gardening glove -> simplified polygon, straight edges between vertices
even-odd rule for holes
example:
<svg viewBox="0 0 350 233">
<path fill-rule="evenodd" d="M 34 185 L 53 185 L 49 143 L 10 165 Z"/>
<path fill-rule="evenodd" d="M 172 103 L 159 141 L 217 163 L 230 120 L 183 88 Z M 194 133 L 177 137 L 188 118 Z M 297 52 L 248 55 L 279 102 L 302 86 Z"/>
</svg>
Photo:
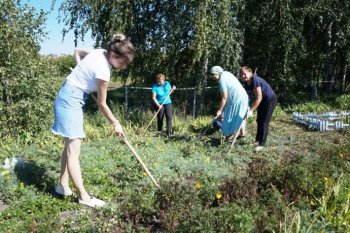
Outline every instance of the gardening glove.
<svg viewBox="0 0 350 233">
<path fill-rule="evenodd" d="M 247 118 L 249 118 L 253 116 L 253 112 L 250 108 L 247 113 L 246 119 Z"/>
</svg>

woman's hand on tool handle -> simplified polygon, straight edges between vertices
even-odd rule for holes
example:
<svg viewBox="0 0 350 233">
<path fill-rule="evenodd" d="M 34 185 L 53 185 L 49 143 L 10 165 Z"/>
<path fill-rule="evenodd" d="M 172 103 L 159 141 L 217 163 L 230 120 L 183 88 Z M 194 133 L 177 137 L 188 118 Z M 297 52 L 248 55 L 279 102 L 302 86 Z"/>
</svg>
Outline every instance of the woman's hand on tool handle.
<svg viewBox="0 0 350 233">
<path fill-rule="evenodd" d="M 117 121 L 112 124 L 113 125 L 113 129 L 115 134 L 121 137 L 122 136 L 124 135 L 124 132 L 122 127 L 120 123 L 118 122 L 120 121 Z"/>
</svg>

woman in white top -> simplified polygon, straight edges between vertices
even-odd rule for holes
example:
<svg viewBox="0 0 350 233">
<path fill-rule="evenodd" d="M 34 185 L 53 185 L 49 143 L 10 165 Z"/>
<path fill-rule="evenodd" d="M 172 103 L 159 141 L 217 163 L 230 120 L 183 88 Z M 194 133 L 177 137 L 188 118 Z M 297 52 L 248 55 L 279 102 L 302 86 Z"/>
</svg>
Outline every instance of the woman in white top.
<svg viewBox="0 0 350 233">
<path fill-rule="evenodd" d="M 64 148 L 61 159 L 61 171 L 60 182 L 55 188 L 56 193 L 65 196 L 73 195 L 69 185 L 69 176 L 71 179 L 79 194 L 79 203 L 85 205 L 92 207 L 99 207 L 104 206 L 105 202 L 89 195 L 84 187 L 79 161 L 81 142 L 85 136 L 83 128 L 83 107 L 88 97 L 91 92 L 97 91 L 97 103 L 103 114 L 112 125 L 114 133 L 119 136 L 123 136 L 123 129 L 119 122 L 115 117 L 106 103 L 107 89 L 110 79 L 111 71 L 112 67 L 118 70 L 125 69 L 133 59 L 135 50 L 130 41 L 122 34 L 115 34 L 109 43 L 107 50 L 101 49 L 76 49 L 75 54 L 77 65 L 67 77 L 55 100 L 54 109 L 54 115 L 55 119 L 52 128 L 52 132 L 64 137 Z"/>
</svg>

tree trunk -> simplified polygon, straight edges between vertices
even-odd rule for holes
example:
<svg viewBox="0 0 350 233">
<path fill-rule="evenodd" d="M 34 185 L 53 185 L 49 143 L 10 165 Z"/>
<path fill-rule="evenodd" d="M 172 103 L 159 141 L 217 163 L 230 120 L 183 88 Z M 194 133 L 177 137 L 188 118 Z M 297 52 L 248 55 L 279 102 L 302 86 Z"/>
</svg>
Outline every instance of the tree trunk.
<svg viewBox="0 0 350 233">
<path fill-rule="evenodd" d="M 9 100 L 8 91 L 6 83 L 4 80 L 1 80 L 2 94 L 2 100 L 5 104 L 9 104 L 10 101 Z"/>
<path fill-rule="evenodd" d="M 347 69 L 347 64 L 345 64 L 343 69 L 340 85 L 340 94 L 344 94 L 346 85 L 346 81 Z"/>
<path fill-rule="evenodd" d="M 203 65 L 201 74 L 202 78 L 199 80 L 201 80 L 199 83 L 199 90 L 201 90 L 197 93 L 199 93 L 198 104 L 197 113 L 196 111 L 195 116 L 198 116 L 199 113 L 200 115 L 204 108 L 205 96 L 205 90 L 207 86 L 207 80 L 208 62 L 208 51 L 206 51 L 206 55 L 205 56 Z"/>
</svg>

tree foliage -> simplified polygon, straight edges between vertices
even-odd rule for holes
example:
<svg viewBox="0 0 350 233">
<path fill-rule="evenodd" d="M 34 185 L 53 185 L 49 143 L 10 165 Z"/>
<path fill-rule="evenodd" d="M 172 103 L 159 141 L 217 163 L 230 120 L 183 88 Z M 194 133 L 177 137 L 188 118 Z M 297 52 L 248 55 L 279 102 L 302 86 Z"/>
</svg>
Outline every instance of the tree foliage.
<svg viewBox="0 0 350 233">
<path fill-rule="evenodd" d="M 336 90 L 343 93 L 349 82 L 348 74 L 350 37 L 349 24 L 350 4 L 339 0 L 335 1 L 299 1 L 293 0 L 271 1 L 264 1 L 248 0 L 241 16 L 243 25 L 244 35 L 243 52 L 244 50 L 243 60 L 257 68 L 261 75 L 271 81 L 283 101 L 291 103 L 303 94 L 311 92 L 311 86 L 316 85 L 323 88 L 324 93 Z"/>
<path fill-rule="evenodd" d="M 164 0 L 152 1 L 146 0 L 126 1 L 122 0 L 118 1 L 110 0 L 104 1 L 88 0 L 84 1 L 70 0 L 64 2 L 61 8 L 66 17 L 65 22 L 68 30 L 74 30 L 77 36 L 83 36 L 90 28 L 96 41 L 96 46 L 103 46 L 115 31 L 120 31 L 126 33 L 137 47 L 137 57 L 131 70 L 135 78 L 142 77 L 145 83 L 152 83 L 156 72 L 163 72 L 180 82 L 194 85 L 197 79 L 203 79 L 203 64 L 210 58 L 210 63 L 216 62 L 229 69 L 238 67 L 241 50 L 239 44 L 241 36 L 237 28 L 237 22 L 235 18 L 241 1 L 226 0 L 222 1 L 212 1 L 178 0 L 174 1 Z"/>
<path fill-rule="evenodd" d="M 29 130 L 34 132 L 43 128 L 48 128 L 47 124 L 50 119 L 51 104 L 53 97 L 52 90 L 53 86 L 48 83 L 47 78 L 53 74 L 50 65 L 40 61 L 38 54 L 40 40 L 45 34 L 43 26 L 46 17 L 44 12 L 36 13 L 35 9 L 31 8 L 20 1 L 6 0 L 0 0 L 0 90 L 1 94 L 0 99 L 0 119 L 1 135 L 15 134 Z"/>
<path fill-rule="evenodd" d="M 102 46 L 115 31 L 121 31 L 129 35 L 138 49 L 138 56 L 130 71 L 133 78 L 142 78 L 146 84 L 153 82 L 154 73 L 163 72 L 180 84 L 202 87 L 206 85 L 206 72 L 208 65 L 219 65 L 235 73 L 240 63 L 247 63 L 258 69 L 258 73 L 272 84 L 283 102 L 290 103 L 309 93 L 311 85 L 316 85 L 326 93 L 331 91 L 344 92 L 349 84 L 349 71 L 350 3 L 338 0 L 334 1 L 315 1 L 285 0 L 277 1 L 205 0 L 201 1 L 189 0 L 160 0 L 154 1 L 144 0 L 128 1 L 70 0 L 63 3 L 61 9 L 64 13 L 67 30 L 72 30 L 81 38 L 90 28 L 96 41 L 96 46 Z"/>
<path fill-rule="evenodd" d="M 201 1 L 191 0 L 178 0 L 174 1 L 166 0 L 151 1 L 149 0 L 121 1 L 108 0 L 104 1 L 90 0 L 82 1 L 70 0 L 64 2 L 60 9 L 64 12 L 67 30 L 74 30 L 77 36 L 83 37 L 90 28 L 96 40 L 96 46 L 103 46 L 115 31 L 125 32 L 137 47 L 137 56 L 132 66 L 129 70 L 135 82 L 149 85 L 154 82 L 155 75 L 160 72 L 166 74 L 172 83 L 180 87 L 197 86 L 201 106 L 204 101 L 202 91 L 207 84 L 207 73 L 208 65 L 220 65 L 229 70 L 238 70 L 241 53 L 240 44 L 242 36 L 238 29 L 237 14 L 241 4 L 241 0 L 205 0 Z"/>
</svg>

